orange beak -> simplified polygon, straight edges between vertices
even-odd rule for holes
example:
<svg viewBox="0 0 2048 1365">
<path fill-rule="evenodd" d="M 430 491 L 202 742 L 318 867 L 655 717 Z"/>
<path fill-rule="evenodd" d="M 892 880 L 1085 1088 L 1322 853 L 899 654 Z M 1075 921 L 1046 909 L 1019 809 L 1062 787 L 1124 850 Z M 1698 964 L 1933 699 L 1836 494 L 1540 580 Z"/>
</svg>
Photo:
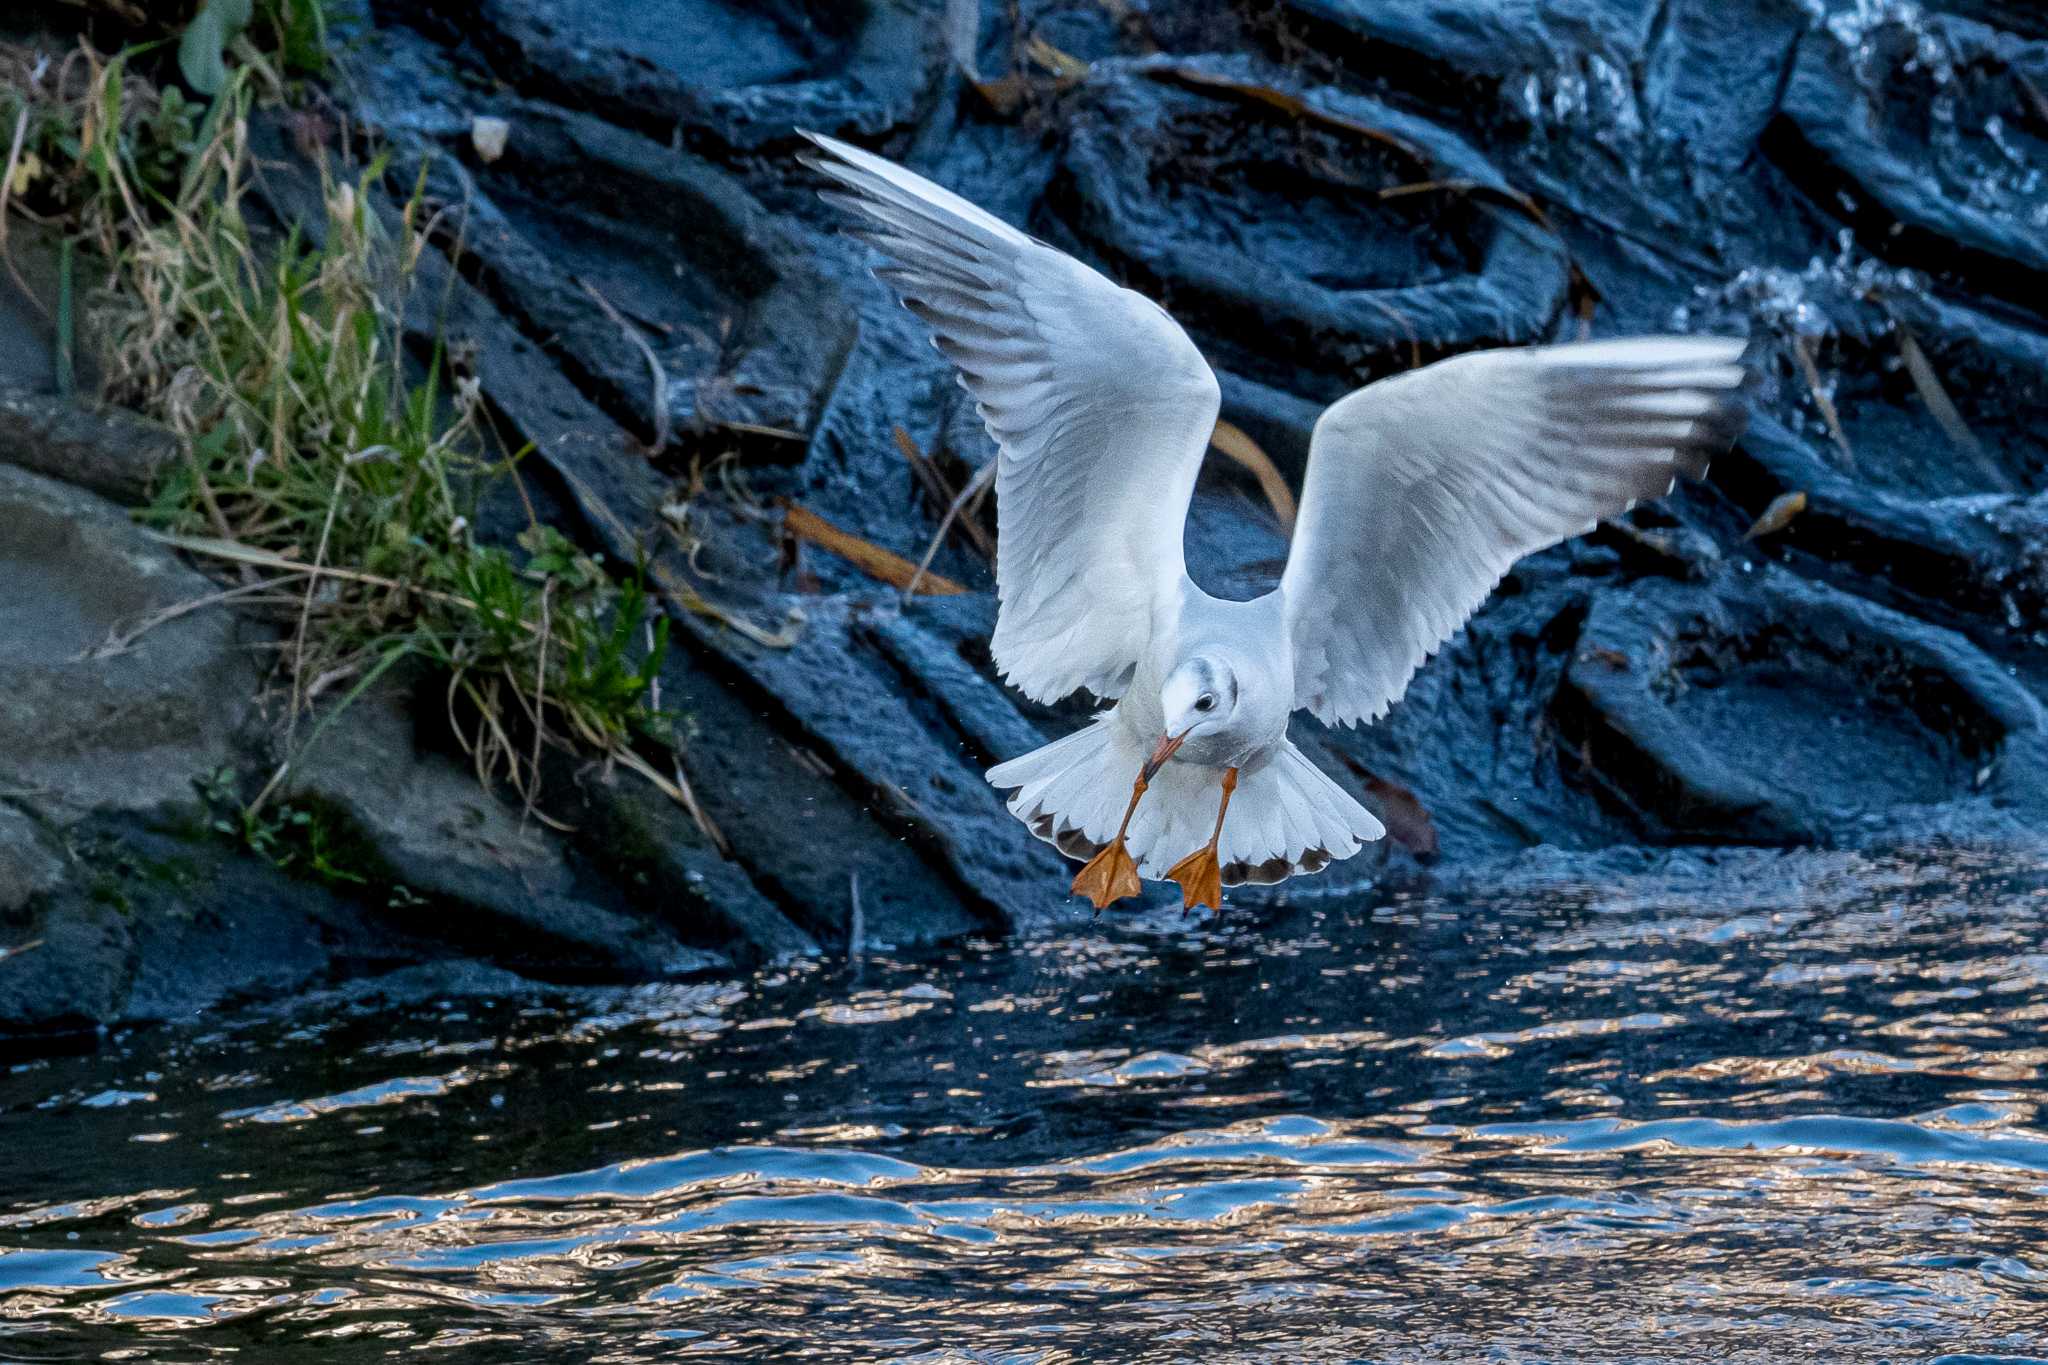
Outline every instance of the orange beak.
<svg viewBox="0 0 2048 1365">
<path fill-rule="evenodd" d="M 1143 768 L 1143 778 L 1148 784 L 1156 774 L 1184 743 L 1185 735 L 1179 736 L 1162 736 Z"/>
</svg>

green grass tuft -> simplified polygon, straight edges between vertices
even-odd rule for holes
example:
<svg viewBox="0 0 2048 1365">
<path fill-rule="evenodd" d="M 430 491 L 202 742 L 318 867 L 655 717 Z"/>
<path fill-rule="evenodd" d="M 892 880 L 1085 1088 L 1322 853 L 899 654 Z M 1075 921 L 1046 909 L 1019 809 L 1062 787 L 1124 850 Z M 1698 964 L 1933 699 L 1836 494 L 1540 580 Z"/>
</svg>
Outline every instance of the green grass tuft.
<svg viewBox="0 0 2048 1365">
<path fill-rule="evenodd" d="M 426 664 L 446 683 L 448 716 L 484 783 L 506 781 L 532 805 L 548 748 L 598 754 L 651 774 L 632 746 L 673 741 L 671 718 L 654 700 L 669 629 L 634 571 L 584 554 L 555 530 L 533 520 L 512 546 L 478 543 L 472 525 L 480 496 L 516 473 L 517 457 L 493 457 L 477 382 L 452 373 L 441 353 L 414 364 L 400 342 L 433 226 L 417 190 L 398 212 L 381 213 L 382 164 L 344 180 L 323 176 L 324 221 L 268 241 L 249 225 L 249 124 L 264 77 L 253 62 L 234 68 L 208 110 L 140 82 L 127 55 L 104 61 L 87 53 L 66 76 L 71 97 L 36 109 L 38 147 L 50 150 L 38 213 L 61 216 L 95 254 L 101 286 L 90 294 L 86 332 L 99 346 L 108 397 L 155 415 L 176 433 L 186 455 L 145 516 L 274 612 L 283 629 L 279 666 L 294 720 L 325 702 L 328 719 L 403 660 Z M 320 7 L 309 0 L 282 0 L 258 8 L 297 32 Z M 282 767 L 249 810 L 255 819 L 285 774 Z"/>
</svg>

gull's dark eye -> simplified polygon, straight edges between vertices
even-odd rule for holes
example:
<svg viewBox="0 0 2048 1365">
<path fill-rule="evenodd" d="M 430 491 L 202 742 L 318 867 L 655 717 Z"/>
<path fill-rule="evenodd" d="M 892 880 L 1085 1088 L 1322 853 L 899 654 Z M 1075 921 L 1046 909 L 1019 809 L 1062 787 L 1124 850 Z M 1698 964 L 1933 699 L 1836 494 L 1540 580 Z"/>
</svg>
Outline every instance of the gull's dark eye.
<svg viewBox="0 0 2048 1365">
<path fill-rule="evenodd" d="M 1198 711 L 1207 712 L 1214 708 L 1215 699 L 1212 695 L 1205 695 L 1199 696 L 1194 705 Z"/>
</svg>

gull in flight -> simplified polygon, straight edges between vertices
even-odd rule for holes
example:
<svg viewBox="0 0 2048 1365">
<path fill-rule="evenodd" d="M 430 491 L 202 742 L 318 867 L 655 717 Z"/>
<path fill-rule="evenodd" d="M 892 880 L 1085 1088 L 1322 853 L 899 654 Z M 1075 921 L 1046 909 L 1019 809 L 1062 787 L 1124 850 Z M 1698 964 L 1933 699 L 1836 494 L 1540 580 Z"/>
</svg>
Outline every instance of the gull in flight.
<svg viewBox="0 0 2048 1365">
<path fill-rule="evenodd" d="M 957 367 L 997 447 L 999 613 L 991 651 L 1007 682 L 1042 703 L 1082 690 L 1116 704 L 1080 731 L 994 768 L 986 775 L 1032 832 L 1084 864 L 1072 887 L 1098 908 L 1141 892 L 1141 877 L 1179 883 L 1186 906 L 1221 907 L 1221 887 L 1317 872 L 1385 834 L 1381 824 L 1287 738 L 1291 714 L 1303 708 L 1330 725 L 1377 721 L 1403 694 L 1416 670 L 1458 630 L 1515 562 L 1673 488 L 1678 473 L 1702 477 L 1708 454 L 1740 430 L 1743 340 L 1655 337 L 1472 352 L 1365 386 L 1327 408 L 1315 425 L 1292 549 L 1279 588 L 1253 601 L 1221 601 L 1190 581 L 1182 549 L 1188 505 L 1221 406 L 1218 381 L 1184 331 L 1155 303 L 891 161 L 808 132 L 807 164 L 837 183 L 824 197 L 866 220 L 862 233 L 890 262 L 875 272 L 932 331 L 936 348 Z"/>
</svg>

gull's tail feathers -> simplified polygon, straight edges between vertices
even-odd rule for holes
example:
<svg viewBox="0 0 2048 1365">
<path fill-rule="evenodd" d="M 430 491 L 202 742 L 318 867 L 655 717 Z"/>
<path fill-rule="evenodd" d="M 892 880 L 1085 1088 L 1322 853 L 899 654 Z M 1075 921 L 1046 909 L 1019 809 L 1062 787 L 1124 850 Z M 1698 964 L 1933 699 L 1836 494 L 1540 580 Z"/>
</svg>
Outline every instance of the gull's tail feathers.
<svg viewBox="0 0 2048 1365">
<path fill-rule="evenodd" d="M 1224 885 L 1274 884 L 1298 873 L 1315 873 L 1385 835 L 1381 823 L 1289 742 L 1241 770 L 1218 846 Z M 1148 750 L 1108 713 L 1085 729 L 989 770 L 987 778 L 995 787 L 1012 791 L 1007 807 L 1037 836 L 1079 862 L 1099 853 L 1115 835 Z M 1138 806 L 1127 833 L 1127 848 L 1145 879 L 1164 880 L 1167 869 L 1208 842 L 1221 798 L 1221 768 L 1173 760 L 1156 775 Z"/>
</svg>

